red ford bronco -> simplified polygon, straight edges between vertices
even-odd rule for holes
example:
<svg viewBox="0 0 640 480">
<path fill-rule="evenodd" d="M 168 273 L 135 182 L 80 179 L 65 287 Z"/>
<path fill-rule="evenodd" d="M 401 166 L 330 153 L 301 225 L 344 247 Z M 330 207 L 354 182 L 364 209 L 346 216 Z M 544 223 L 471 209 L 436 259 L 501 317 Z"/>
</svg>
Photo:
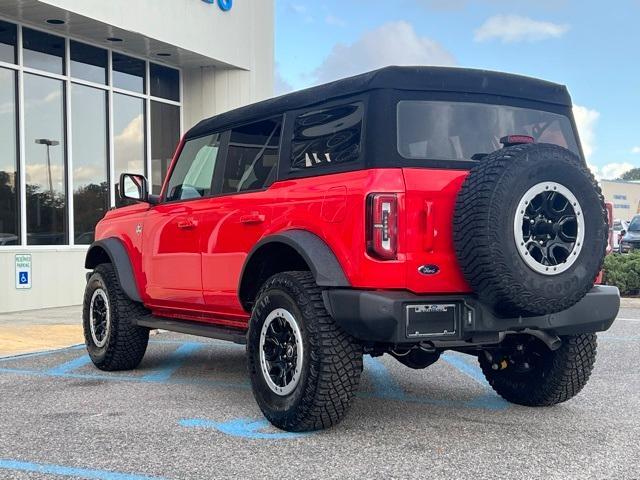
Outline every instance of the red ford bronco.
<svg viewBox="0 0 640 480">
<path fill-rule="evenodd" d="M 185 133 L 159 196 L 150 195 L 144 176 L 122 174 L 118 193 L 135 204 L 110 211 L 97 227 L 97 239 L 86 256 L 88 275 L 83 315 L 86 346 L 95 366 L 106 371 L 136 368 L 145 353 L 150 329 L 159 328 L 246 344 L 249 375 L 258 406 L 275 426 L 292 432 L 327 428 L 342 419 L 358 387 L 363 355 L 390 355 L 411 368 L 422 369 L 436 362 L 443 351 L 452 350 L 476 356 L 489 383 L 506 400 L 528 406 L 552 405 L 574 397 L 587 382 L 596 358 L 596 332 L 609 329 L 619 310 L 619 293 L 615 287 L 594 286 L 607 246 L 608 229 L 601 191 L 586 166 L 573 119 L 569 94 L 563 86 L 525 77 L 478 70 L 422 67 L 391 67 L 250 105 L 203 121 Z"/>
</svg>

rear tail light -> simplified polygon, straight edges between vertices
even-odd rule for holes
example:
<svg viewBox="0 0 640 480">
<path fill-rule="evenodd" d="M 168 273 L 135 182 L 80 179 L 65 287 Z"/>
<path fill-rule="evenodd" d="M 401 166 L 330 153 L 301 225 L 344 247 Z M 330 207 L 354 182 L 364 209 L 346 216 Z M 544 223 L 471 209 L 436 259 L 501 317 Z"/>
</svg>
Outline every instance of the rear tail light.
<svg viewBox="0 0 640 480">
<path fill-rule="evenodd" d="M 368 245 L 368 250 L 371 255 L 384 260 L 393 260 L 397 258 L 397 239 L 398 235 L 397 226 L 397 196 L 394 194 L 371 194 L 368 198 L 368 219 L 367 223 Z"/>
</svg>

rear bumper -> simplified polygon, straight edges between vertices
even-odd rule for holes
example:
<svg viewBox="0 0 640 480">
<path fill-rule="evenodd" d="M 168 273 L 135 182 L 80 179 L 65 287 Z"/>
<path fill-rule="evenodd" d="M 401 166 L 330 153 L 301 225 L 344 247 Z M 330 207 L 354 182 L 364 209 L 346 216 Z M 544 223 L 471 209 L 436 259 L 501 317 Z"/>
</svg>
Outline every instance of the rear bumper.
<svg viewBox="0 0 640 480">
<path fill-rule="evenodd" d="M 405 291 L 369 291 L 346 289 L 328 290 L 324 292 L 324 302 L 329 312 L 337 323 L 352 336 L 364 342 L 398 344 L 431 341 L 435 343 L 448 342 L 496 343 L 503 332 L 529 329 L 542 330 L 555 335 L 568 335 L 604 331 L 610 328 L 619 311 L 620 301 L 619 290 L 615 287 L 597 285 L 582 300 L 569 309 L 553 314 L 534 317 L 500 318 L 484 305 L 474 295 L 418 296 Z M 443 335 L 431 334 L 417 337 L 407 335 L 407 306 L 416 304 L 455 304 L 456 332 Z"/>
</svg>

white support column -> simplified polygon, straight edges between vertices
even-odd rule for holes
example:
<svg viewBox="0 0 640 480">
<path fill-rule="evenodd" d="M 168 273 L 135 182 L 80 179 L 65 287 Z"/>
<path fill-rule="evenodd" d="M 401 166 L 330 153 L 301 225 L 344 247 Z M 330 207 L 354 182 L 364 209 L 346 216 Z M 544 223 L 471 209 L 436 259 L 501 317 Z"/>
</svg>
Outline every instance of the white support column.
<svg viewBox="0 0 640 480">
<path fill-rule="evenodd" d="M 24 90 L 24 72 L 22 69 L 23 62 L 22 39 L 22 27 L 18 26 L 17 32 L 18 32 L 17 46 L 19 71 L 18 72 L 18 119 L 19 147 L 18 152 L 19 174 L 20 210 L 20 216 L 21 246 L 27 246 L 27 213 L 26 190 L 26 170 L 25 133 Z"/>
<path fill-rule="evenodd" d="M 113 98 L 114 94 L 112 89 L 113 85 L 112 62 L 112 51 L 109 49 L 107 58 L 108 60 L 108 82 L 109 86 L 107 103 L 108 115 L 108 160 L 109 164 L 108 171 L 108 179 L 110 203 L 112 209 L 115 205 L 115 184 L 116 180 L 115 175 L 114 142 L 114 125 Z"/>
<path fill-rule="evenodd" d="M 65 93 L 64 97 L 65 99 L 64 116 L 66 120 L 65 128 L 66 130 L 65 142 L 66 158 L 66 195 L 68 210 L 68 244 L 73 246 L 75 242 L 74 207 L 73 180 L 72 129 L 71 98 L 71 83 L 69 79 L 70 73 L 70 41 L 68 37 L 65 40 L 65 72 L 67 79 L 63 82 Z"/>
</svg>

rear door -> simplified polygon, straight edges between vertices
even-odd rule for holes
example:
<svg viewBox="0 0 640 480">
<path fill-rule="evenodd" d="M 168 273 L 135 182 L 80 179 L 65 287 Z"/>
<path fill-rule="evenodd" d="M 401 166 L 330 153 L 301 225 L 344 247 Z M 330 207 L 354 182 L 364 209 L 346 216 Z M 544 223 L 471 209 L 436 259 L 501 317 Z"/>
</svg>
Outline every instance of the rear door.
<svg viewBox="0 0 640 480">
<path fill-rule="evenodd" d="M 235 127 L 230 133 L 224 169 L 220 169 L 215 188 L 221 195 L 210 200 L 206 216 L 203 220 L 201 235 L 203 292 L 205 302 L 211 310 L 223 317 L 238 318 L 244 323 L 246 315 L 238 300 L 237 289 L 242 268 L 249 252 L 268 230 L 272 219 L 273 203 L 276 199 L 269 186 L 276 180 L 282 128 L 282 116 Z"/>
<path fill-rule="evenodd" d="M 223 136 L 217 133 L 186 141 L 170 177 L 163 202 L 149 210 L 144 225 L 144 253 L 143 257 L 144 271 L 147 278 L 147 293 L 151 299 L 151 306 L 182 309 L 202 308 L 204 302 L 202 294 L 202 283 L 200 237 L 204 214 L 208 208 L 213 186 L 213 178 Z"/>
</svg>

